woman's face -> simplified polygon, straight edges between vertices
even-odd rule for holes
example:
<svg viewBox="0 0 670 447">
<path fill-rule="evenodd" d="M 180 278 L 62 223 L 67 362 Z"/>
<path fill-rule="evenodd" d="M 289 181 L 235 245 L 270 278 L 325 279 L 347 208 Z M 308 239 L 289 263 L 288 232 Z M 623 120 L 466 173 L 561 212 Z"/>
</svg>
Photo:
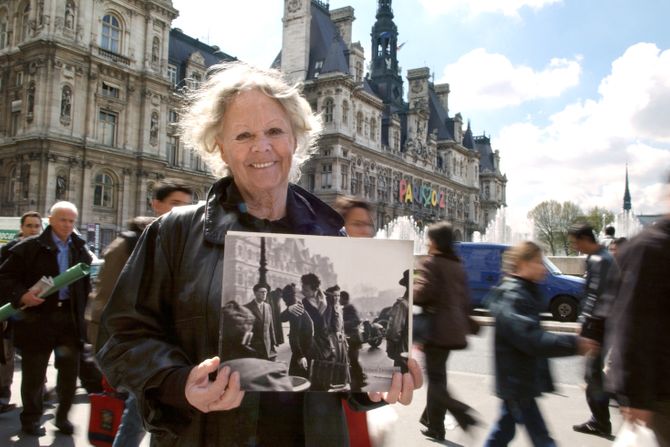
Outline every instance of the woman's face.
<svg viewBox="0 0 670 447">
<path fill-rule="evenodd" d="M 350 209 L 346 215 L 345 222 L 345 229 L 349 237 L 374 237 L 374 226 L 370 215 L 366 209 L 358 207 L 355 207 Z"/>
<path fill-rule="evenodd" d="M 223 119 L 221 131 L 217 139 L 223 161 L 228 165 L 235 179 L 236 184 L 242 193 L 253 196 L 259 193 L 270 192 L 287 187 L 296 142 L 289 118 L 280 103 L 258 90 L 242 91 L 228 106 Z"/>
</svg>

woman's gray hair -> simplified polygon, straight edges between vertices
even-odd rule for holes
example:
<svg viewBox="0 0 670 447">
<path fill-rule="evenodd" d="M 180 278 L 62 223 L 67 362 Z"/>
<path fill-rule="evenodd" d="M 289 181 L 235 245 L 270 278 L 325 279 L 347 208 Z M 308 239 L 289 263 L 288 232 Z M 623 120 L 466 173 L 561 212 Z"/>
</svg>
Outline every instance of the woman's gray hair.
<svg viewBox="0 0 670 447">
<path fill-rule="evenodd" d="M 300 175 L 300 166 L 311 154 L 322 127 L 320 119 L 313 113 L 309 104 L 301 94 L 298 85 L 289 85 L 279 70 L 257 68 L 241 62 L 232 62 L 210 66 L 210 75 L 202 86 L 188 95 L 186 106 L 181 114 L 179 125 L 182 140 L 186 146 L 198 152 L 208 165 L 215 175 L 229 175 L 230 170 L 221 157 L 215 140 L 222 130 L 222 123 L 227 107 L 241 92 L 256 89 L 279 102 L 284 109 L 291 124 L 296 141 L 296 148 L 293 159 L 289 180 L 293 182 L 297 181 Z"/>
</svg>

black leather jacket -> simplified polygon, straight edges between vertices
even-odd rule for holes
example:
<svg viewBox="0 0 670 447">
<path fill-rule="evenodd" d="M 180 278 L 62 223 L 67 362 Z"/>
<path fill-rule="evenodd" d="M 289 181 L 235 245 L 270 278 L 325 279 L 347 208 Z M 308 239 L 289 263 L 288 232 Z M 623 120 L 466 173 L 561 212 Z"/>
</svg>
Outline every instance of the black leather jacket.
<svg viewBox="0 0 670 447">
<path fill-rule="evenodd" d="M 290 184 L 287 197 L 287 216 L 278 223 L 256 219 L 245 213 L 241 197 L 231 178 L 223 178 L 213 185 L 204 205 L 176 208 L 153 223 L 144 233 L 123 272 L 103 316 L 97 358 L 106 376 L 113 386 L 125 388 L 135 393 L 147 428 L 153 433 L 152 445 L 169 446 L 189 446 L 210 445 L 223 446 L 254 445 L 259 409 L 259 393 L 247 392 L 240 407 L 233 410 L 204 414 L 187 407 L 166 405 L 156 397 L 164 393 L 165 379 L 176 370 L 193 367 L 205 359 L 217 355 L 218 333 L 223 271 L 224 239 L 228 230 L 276 232 L 323 235 L 339 235 L 343 226 L 342 218 L 327 205 L 297 186 Z M 306 445 L 348 446 L 347 432 L 342 407 L 342 394 L 310 392 L 304 395 L 304 432 Z M 376 407 L 364 393 L 345 396 L 356 408 L 363 409 Z M 183 401 L 184 388 L 174 390 Z"/>
</svg>

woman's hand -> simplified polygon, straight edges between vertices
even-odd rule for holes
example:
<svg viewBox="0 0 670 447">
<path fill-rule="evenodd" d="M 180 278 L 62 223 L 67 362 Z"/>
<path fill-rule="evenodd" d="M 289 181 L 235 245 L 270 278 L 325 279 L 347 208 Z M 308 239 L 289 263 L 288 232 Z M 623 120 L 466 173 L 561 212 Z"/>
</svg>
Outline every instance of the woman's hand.
<svg viewBox="0 0 670 447">
<path fill-rule="evenodd" d="M 185 390 L 186 398 L 190 405 L 204 413 L 215 411 L 221 411 L 233 409 L 239 406 L 245 393 L 240 388 L 240 378 L 238 372 L 232 372 L 228 366 L 223 367 L 218 373 L 215 381 L 209 382 L 209 374 L 217 371 L 221 360 L 217 356 L 204 361 L 192 369 L 187 379 Z"/>
<path fill-rule="evenodd" d="M 404 374 L 396 373 L 393 374 L 391 386 L 388 392 L 384 393 L 378 392 L 372 392 L 368 393 L 369 398 L 374 402 L 378 402 L 383 400 L 391 404 L 398 402 L 404 405 L 410 404 L 412 400 L 414 390 L 422 387 L 423 383 L 423 379 L 421 369 L 415 359 L 409 359 L 408 364 L 409 372 Z"/>
</svg>

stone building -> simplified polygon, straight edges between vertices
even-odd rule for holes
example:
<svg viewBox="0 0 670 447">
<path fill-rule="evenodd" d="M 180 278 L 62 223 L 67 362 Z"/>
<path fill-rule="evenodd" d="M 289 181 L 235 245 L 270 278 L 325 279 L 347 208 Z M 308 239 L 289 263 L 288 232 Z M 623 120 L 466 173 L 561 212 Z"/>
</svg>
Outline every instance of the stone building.
<svg viewBox="0 0 670 447">
<path fill-rule="evenodd" d="M 304 83 L 304 91 L 314 110 L 322 113 L 324 132 L 319 144 L 318 153 L 304 166 L 301 184 L 330 204 L 340 195 L 360 196 L 372 203 L 375 211 L 375 223 L 378 229 L 397 216 L 411 215 L 422 224 L 445 219 L 453 223 L 458 239 L 470 240 L 474 231 L 483 231 L 497 209 L 505 204 L 506 177 L 500 172 L 498 151 L 492 151 L 489 136 L 473 136 L 469 123 L 466 130 L 460 114 L 449 115 L 449 84 L 433 84 L 429 68 L 410 69 L 407 73 L 408 94 L 406 100 L 398 57 L 398 30 L 393 20 L 391 0 L 378 0 L 376 21 L 372 27 L 370 60 L 366 61 L 363 47 L 360 42 L 352 42 L 353 8 L 346 7 L 330 11 L 327 3 L 317 0 L 307 1 L 285 0 L 282 50 L 275 63 L 292 81 Z M 369 72 L 363 71 L 369 62 Z"/>
<path fill-rule="evenodd" d="M 164 178 L 193 186 L 198 200 L 202 198 L 213 181 L 200 159 L 184 151 L 174 133 L 181 88 L 197 86 L 210 64 L 233 58 L 170 28 L 178 13 L 169 0 L 7 0 L 0 3 L 0 215 L 18 215 L 30 209 L 45 213 L 56 200 L 68 200 L 76 204 L 80 211 L 78 226 L 97 247 L 103 247 L 123 229 L 127 220 L 133 216 L 151 214 L 150 201 L 153 184 Z"/>
</svg>

